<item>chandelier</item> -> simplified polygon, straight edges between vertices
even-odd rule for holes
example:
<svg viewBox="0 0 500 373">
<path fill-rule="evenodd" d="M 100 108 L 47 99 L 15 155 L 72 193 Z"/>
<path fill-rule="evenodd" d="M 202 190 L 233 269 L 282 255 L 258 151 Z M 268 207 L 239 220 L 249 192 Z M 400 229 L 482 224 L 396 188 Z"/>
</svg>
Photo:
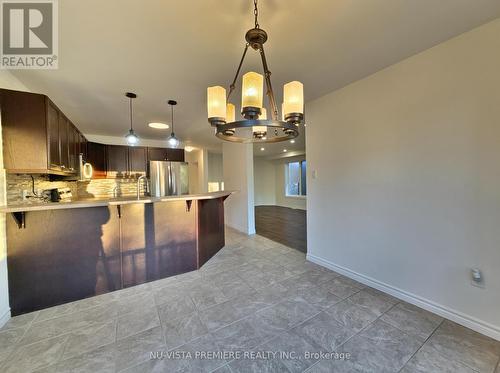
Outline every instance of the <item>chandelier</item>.
<svg viewBox="0 0 500 373">
<path fill-rule="evenodd" d="M 258 13 L 257 0 L 254 0 L 254 9 L 255 27 L 247 32 L 245 36 L 246 42 L 242 56 L 226 97 L 226 89 L 220 86 L 207 87 L 207 98 L 208 121 L 215 129 L 215 135 L 222 140 L 245 143 L 255 142 L 264 143 L 277 142 L 289 140 L 298 136 L 298 126 L 303 123 L 304 115 L 303 84 L 297 81 L 293 81 L 284 85 L 283 96 L 284 97 L 281 109 L 282 116 L 280 118 L 271 82 L 271 73 L 268 68 L 263 46 L 268 37 L 266 32 L 260 28 L 258 21 Z M 235 116 L 236 110 L 235 105 L 229 101 L 237 80 L 249 46 L 260 54 L 263 66 L 264 76 L 255 72 L 248 72 L 242 76 L 242 86 L 241 113 L 244 120 L 236 120 Z M 263 104 L 263 91 L 264 81 L 269 102 L 270 110 L 270 118 L 267 117 L 267 111 Z"/>
</svg>

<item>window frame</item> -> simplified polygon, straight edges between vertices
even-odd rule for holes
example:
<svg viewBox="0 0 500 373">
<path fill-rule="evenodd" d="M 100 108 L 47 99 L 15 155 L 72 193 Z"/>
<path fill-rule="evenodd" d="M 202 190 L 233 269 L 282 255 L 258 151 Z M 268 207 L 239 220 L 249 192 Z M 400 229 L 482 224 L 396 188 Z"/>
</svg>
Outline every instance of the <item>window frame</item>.
<svg viewBox="0 0 500 373">
<path fill-rule="evenodd" d="M 302 171 L 303 163 L 305 163 L 306 173 L 303 177 L 307 177 L 307 163 L 306 159 L 302 159 L 304 160 L 286 162 L 284 166 L 285 166 L 285 181 L 284 185 L 285 189 L 285 197 L 288 198 L 296 198 L 303 199 L 307 197 L 307 191 L 306 189 L 306 194 L 302 194 L 302 188 L 303 178 Z M 288 186 L 289 186 L 289 177 L 290 172 L 289 165 L 293 163 L 298 163 L 299 165 L 298 171 L 299 173 L 299 181 L 298 190 L 299 194 L 289 194 Z"/>
</svg>

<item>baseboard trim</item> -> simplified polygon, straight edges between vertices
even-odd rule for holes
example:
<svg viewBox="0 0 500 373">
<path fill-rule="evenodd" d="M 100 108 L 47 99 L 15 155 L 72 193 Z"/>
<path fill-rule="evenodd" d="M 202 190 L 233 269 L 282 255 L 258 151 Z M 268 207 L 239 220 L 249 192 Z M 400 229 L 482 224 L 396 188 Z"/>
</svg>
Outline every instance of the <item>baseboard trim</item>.
<svg viewBox="0 0 500 373">
<path fill-rule="evenodd" d="M 440 304 L 434 302 L 398 288 L 384 283 L 368 276 L 356 272 L 319 257 L 311 254 L 307 254 L 307 260 L 332 270 L 352 279 L 391 295 L 397 298 L 422 308 L 487 336 L 500 341 L 500 328 L 498 327 Z"/>
<path fill-rule="evenodd" d="M 11 316 L 10 308 L 8 308 L 0 317 L 0 328 L 2 327 L 10 320 Z"/>
</svg>

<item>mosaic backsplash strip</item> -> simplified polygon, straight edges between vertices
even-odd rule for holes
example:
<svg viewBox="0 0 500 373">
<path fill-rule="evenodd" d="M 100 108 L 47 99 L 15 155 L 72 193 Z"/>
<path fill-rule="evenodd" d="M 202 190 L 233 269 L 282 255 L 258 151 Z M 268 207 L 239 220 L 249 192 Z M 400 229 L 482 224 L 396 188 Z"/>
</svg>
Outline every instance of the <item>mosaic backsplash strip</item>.
<svg viewBox="0 0 500 373">
<path fill-rule="evenodd" d="M 35 192 L 42 190 L 57 188 L 70 188 L 74 199 L 93 198 L 106 198 L 136 196 L 137 187 L 137 179 L 95 179 L 88 181 L 50 181 L 48 175 L 34 174 L 35 188 Z M 6 174 L 7 200 L 7 205 L 18 204 L 24 204 L 40 203 L 42 200 L 35 198 L 29 198 L 23 201 L 23 190 L 27 191 L 31 196 L 32 192 L 32 179 L 29 175 Z"/>
</svg>

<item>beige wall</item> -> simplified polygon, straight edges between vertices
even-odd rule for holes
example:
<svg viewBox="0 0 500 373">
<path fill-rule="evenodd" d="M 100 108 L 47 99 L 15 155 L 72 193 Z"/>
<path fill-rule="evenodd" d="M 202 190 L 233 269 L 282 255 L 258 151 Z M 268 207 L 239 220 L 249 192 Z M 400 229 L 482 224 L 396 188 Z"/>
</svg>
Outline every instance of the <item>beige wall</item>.
<svg viewBox="0 0 500 373">
<path fill-rule="evenodd" d="M 253 149 L 252 144 L 246 144 L 225 142 L 222 144 L 223 154 L 223 173 L 225 186 L 225 190 L 237 192 L 227 199 L 225 203 L 225 223 L 230 227 L 247 234 L 255 234 L 254 199 L 254 194 Z"/>
<path fill-rule="evenodd" d="M 308 103 L 307 149 L 308 153 L 308 242 L 309 258 L 441 314 L 496 338 L 500 338 L 500 78 L 500 19 L 455 38 L 312 102 Z M 484 289 L 471 286 L 470 270 L 474 266 L 484 272 L 486 285 Z M 310 177 L 314 169 L 317 173 L 317 179 Z"/>
<path fill-rule="evenodd" d="M 5 221 L 6 215 L 4 214 L 0 214 L 0 328 L 10 317 L 10 310 L 8 298 L 7 258 Z M 0 70 L 0 88 L 28 91 L 26 87 L 10 73 L 4 70 Z M 3 158 L 2 141 L 0 141 L 0 205 L 6 205 L 6 183 L 5 172 L 3 166 Z M 0 120 L 0 140 L 1 138 L 1 117 Z"/>
<path fill-rule="evenodd" d="M 268 205 L 276 205 L 276 170 L 275 164 L 262 157 L 254 157 L 254 190 L 255 196 L 254 200 L 255 206 Z"/>
</svg>

